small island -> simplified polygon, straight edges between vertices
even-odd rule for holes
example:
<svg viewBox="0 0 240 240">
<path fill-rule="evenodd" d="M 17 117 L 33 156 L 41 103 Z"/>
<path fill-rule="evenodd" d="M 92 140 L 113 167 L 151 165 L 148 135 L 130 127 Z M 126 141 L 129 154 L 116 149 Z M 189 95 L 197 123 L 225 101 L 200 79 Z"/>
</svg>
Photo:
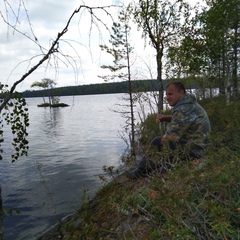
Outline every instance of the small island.
<svg viewBox="0 0 240 240">
<path fill-rule="evenodd" d="M 41 107 L 48 107 L 53 108 L 64 107 L 68 107 L 69 105 L 64 103 L 60 103 L 60 99 L 57 97 L 53 95 L 53 86 L 57 85 L 55 81 L 48 78 L 45 78 L 40 81 L 41 82 L 36 81 L 30 86 L 32 87 L 36 87 L 40 88 L 47 89 L 49 94 L 48 97 L 49 101 L 47 103 L 44 97 L 43 95 L 43 103 L 36 106 Z"/>
<path fill-rule="evenodd" d="M 49 107 L 54 108 L 63 107 L 67 107 L 70 105 L 63 103 L 57 103 L 53 104 L 47 103 L 43 103 L 36 106 L 41 107 Z"/>
</svg>

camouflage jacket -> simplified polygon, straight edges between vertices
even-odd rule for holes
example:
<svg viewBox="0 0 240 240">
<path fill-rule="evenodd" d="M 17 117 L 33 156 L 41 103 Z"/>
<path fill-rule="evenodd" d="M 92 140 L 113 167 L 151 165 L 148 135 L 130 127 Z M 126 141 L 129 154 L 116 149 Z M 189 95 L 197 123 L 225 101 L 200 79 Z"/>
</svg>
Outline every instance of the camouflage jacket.
<svg viewBox="0 0 240 240">
<path fill-rule="evenodd" d="M 177 146 L 179 145 L 189 152 L 192 155 L 198 157 L 202 157 L 209 143 L 208 140 L 209 133 L 211 129 L 210 122 L 208 116 L 206 112 L 199 104 L 196 100 L 195 96 L 191 94 L 185 94 L 179 101 L 172 109 L 172 114 L 171 112 L 172 117 L 171 121 L 168 125 L 166 131 L 166 135 L 171 135 L 175 137 Z"/>
</svg>

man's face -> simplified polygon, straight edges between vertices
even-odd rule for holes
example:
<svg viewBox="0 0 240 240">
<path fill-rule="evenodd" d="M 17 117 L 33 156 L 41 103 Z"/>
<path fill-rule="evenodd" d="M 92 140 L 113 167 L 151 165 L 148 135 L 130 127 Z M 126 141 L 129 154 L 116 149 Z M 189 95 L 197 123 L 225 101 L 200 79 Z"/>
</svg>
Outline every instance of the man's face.
<svg viewBox="0 0 240 240">
<path fill-rule="evenodd" d="M 177 90 L 173 84 L 169 85 L 166 89 L 166 94 L 167 100 L 169 105 L 173 107 L 174 106 L 177 104 L 180 99 L 184 94 L 184 91 L 183 90 L 177 91 Z"/>
</svg>

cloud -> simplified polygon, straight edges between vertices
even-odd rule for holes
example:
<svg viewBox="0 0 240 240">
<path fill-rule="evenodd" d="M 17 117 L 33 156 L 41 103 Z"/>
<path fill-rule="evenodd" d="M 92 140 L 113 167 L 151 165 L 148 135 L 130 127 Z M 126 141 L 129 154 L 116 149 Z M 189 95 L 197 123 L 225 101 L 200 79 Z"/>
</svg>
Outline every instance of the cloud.
<svg viewBox="0 0 240 240">
<path fill-rule="evenodd" d="M 59 23 L 65 23 L 68 19 L 71 13 L 77 6 L 77 1 L 71 0 L 66 1 L 44 0 L 39 0 L 37 1 L 27 1 L 28 6 L 30 10 L 29 11 L 29 16 L 34 25 L 34 23 L 36 23 L 40 24 L 46 27 L 47 28 L 52 27 L 50 28 L 55 28 L 59 26 Z"/>
<path fill-rule="evenodd" d="M 18 80 L 35 64 L 40 60 L 47 51 L 59 32 L 65 27 L 68 20 L 74 10 L 78 8 L 80 4 L 84 5 L 84 1 L 74 0 L 61 1 L 51 0 L 39 0 L 35 1 L 29 0 L 25 0 L 23 5 L 23 0 L 8 0 L 9 5 L 6 5 L 6 1 L 0 1 L 0 9 L 2 17 L 0 15 L 0 82 L 11 85 Z M 108 44 L 109 38 L 109 33 L 105 27 L 111 28 L 112 24 L 112 19 L 105 12 L 100 9 L 95 10 L 96 17 L 102 21 L 102 23 L 96 20 L 93 25 L 87 9 L 74 16 L 66 34 L 61 39 L 59 47 L 61 53 L 58 53 L 28 77 L 17 89 L 19 91 L 29 90 L 33 81 L 39 81 L 44 78 L 50 78 L 57 81 L 57 86 L 65 86 L 87 84 L 104 82 L 97 76 L 107 74 L 104 70 L 100 68 L 100 65 L 113 62 L 108 55 L 100 51 L 99 44 Z M 132 39 L 132 44 L 137 55 L 142 55 L 146 61 L 146 56 L 151 59 L 155 59 L 154 50 L 150 47 L 144 48 L 144 43 L 141 39 L 141 33 L 133 28 Z M 109 6 L 112 4 L 117 4 L 121 5 L 121 1 L 117 0 L 93 0 L 86 1 L 86 5 L 92 7 Z M 16 26 L 22 34 L 8 27 L 3 20 L 3 18 Z M 116 17 L 117 8 L 113 7 L 106 9 L 111 12 L 113 17 Z M 139 70 L 144 64 L 139 58 L 138 62 Z M 19 21 L 15 20 L 19 14 Z M 130 0 L 125 0 L 127 4 Z"/>
</svg>

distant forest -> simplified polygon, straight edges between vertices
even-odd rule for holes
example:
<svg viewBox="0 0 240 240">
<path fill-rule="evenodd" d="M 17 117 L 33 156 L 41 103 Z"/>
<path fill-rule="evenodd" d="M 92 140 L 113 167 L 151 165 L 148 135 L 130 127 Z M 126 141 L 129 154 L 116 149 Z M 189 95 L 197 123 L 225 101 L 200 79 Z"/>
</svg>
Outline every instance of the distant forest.
<svg viewBox="0 0 240 240">
<path fill-rule="evenodd" d="M 122 93 L 128 93 L 129 91 L 129 82 L 127 81 L 124 81 L 120 82 L 113 82 L 109 83 L 93 84 L 86 85 L 70 86 L 62 87 L 50 89 L 52 97 L 53 96 L 62 96 L 85 95 L 99 94 Z M 158 84 L 157 80 L 133 80 L 135 81 L 131 81 L 132 91 L 157 91 L 158 89 Z M 49 96 L 49 89 L 44 89 L 46 90 L 28 90 L 23 92 L 23 97 L 27 98 L 32 97 L 42 97 Z"/>
</svg>

